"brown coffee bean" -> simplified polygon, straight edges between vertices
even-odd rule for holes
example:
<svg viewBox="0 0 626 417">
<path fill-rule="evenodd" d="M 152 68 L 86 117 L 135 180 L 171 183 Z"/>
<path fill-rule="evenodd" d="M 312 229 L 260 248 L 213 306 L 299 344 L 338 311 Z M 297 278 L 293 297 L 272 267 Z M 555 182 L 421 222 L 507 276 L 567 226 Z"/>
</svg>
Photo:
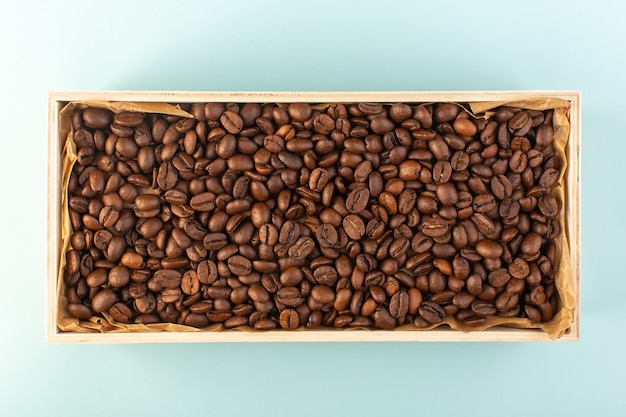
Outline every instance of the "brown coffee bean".
<svg viewBox="0 0 626 417">
<path fill-rule="evenodd" d="M 521 246 L 521 250 L 524 255 L 531 256 L 538 254 L 541 247 L 542 241 L 541 236 L 536 233 L 531 232 L 526 235 L 523 239 Z"/>
<path fill-rule="evenodd" d="M 494 305 L 488 301 L 476 300 L 471 303 L 471 310 L 476 314 L 482 316 L 494 315 L 497 311 Z"/>
<path fill-rule="evenodd" d="M 228 258 L 228 267 L 231 272 L 236 275 L 245 275 L 249 274 L 252 270 L 252 262 L 248 259 L 240 255 L 236 255 Z"/>
<path fill-rule="evenodd" d="M 348 236 L 349 237 L 354 240 L 360 240 L 365 234 L 365 225 L 362 219 L 358 215 L 354 214 L 350 214 L 345 217 L 342 223 L 343 228 Z"/>
<path fill-rule="evenodd" d="M 287 286 L 294 287 L 300 284 L 304 277 L 303 273 L 301 268 L 293 266 L 294 267 L 289 267 L 284 270 L 280 275 L 280 282 L 283 286 Z"/>
<path fill-rule="evenodd" d="M 495 287 L 501 287 L 507 284 L 511 278 L 511 274 L 509 273 L 507 269 L 499 268 L 489 274 L 488 279 L 490 284 Z"/>
<path fill-rule="evenodd" d="M 323 168 L 315 168 L 311 173 L 309 177 L 309 186 L 313 191 L 321 192 L 328 183 L 330 179 L 329 175 L 327 170 Z"/>
<path fill-rule="evenodd" d="M 236 113 L 230 110 L 226 110 L 221 114 L 220 118 L 220 122 L 226 131 L 232 134 L 236 134 L 240 132 L 243 128 L 244 124 L 243 119 Z"/>
<path fill-rule="evenodd" d="M 204 236 L 203 241 L 203 245 L 207 250 L 212 251 L 216 251 L 221 249 L 225 247 L 228 243 L 227 236 L 222 233 L 209 233 Z"/>
<path fill-rule="evenodd" d="M 399 291 L 393 295 L 390 301 L 389 307 L 389 311 L 392 316 L 399 319 L 406 316 L 409 306 L 409 297 L 408 293 L 403 291 Z"/>
<path fill-rule="evenodd" d="M 110 309 L 117 301 L 118 297 L 111 289 L 105 288 L 100 291 L 95 295 L 91 301 L 91 307 L 93 311 L 97 313 L 101 313 Z"/>
<path fill-rule="evenodd" d="M 111 287 L 118 288 L 123 287 L 129 283 L 130 279 L 130 271 L 126 267 L 117 265 L 110 269 L 108 276 L 108 282 Z"/>
<path fill-rule="evenodd" d="M 108 289 L 116 300 L 104 311 L 120 322 L 171 322 L 203 327 L 215 322 L 230 328 L 247 325 L 262 329 L 281 327 L 351 326 L 395 327 L 410 321 L 420 328 L 441 322 L 446 315 L 469 326 L 485 327 L 488 315 L 550 320 L 556 307 L 553 281 L 556 252 L 553 240 L 559 233 L 559 201 L 552 196 L 563 167 L 553 148 L 552 112 L 497 108 L 492 119 L 474 119 L 452 102 L 422 105 L 370 103 L 334 104 L 321 111 L 308 104 L 207 103 L 183 105 L 194 115 L 193 119 L 129 112 L 112 115 L 108 110 L 84 109 L 71 116 L 79 162 L 70 176 L 68 191 L 71 250 L 67 252 L 64 279 L 73 316 L 83 319 L 100 314 L 82 302 Z M 280 318 L 287 309 L 295 312 L 293 325 Z"/>
<path fill-rule="evenodd" d="M 299 324 L 299 318 L 298 314 L 295 310 L 291 309 L 284 309 L 280 314 L 279 322 L 281 327 L 284 329 L 291 330 L 298 328 Z"/>
<path fill-rule="evenodd" d="M 315 248 L 315 244 L 313 239 L 307 236 L 301 237 L 289 248 L 288 253 L 290 257 L 297 259 L 304 259 L 312 253 Z"/>
<path fill-rule="evenodd" d="M 397 323 L 396 318 L 392 316 L 386 308 L 379 306 L 373 314 L 374 323 L 375 327 L 383 329 L 391 329 L 395 327 Z"/>
<path fill-rule="evenodd" d="M 167 161 L 162 163 L 158 169 L 157 178 L 157 183 L 160 188 L 164 190 L 168 190 L 174 188 L 178 180 L 178 172 L 171 162 Z"/>
<path fill-rule="evenodd" d="M 312 114 L 312 110 L 311 106 L 307 103 L 293 103 L 288 106 L 287 112 L 288 111 L 289 116 L 293 120 L 297 122 L 303 122 L 309 119 Z"/>
<path fill-rule="evenodd" d="M 297 287 L 282 287 L 277 291 L 276 296 L 277 301 L 282 304 L 289 307 L 297 307 L 302 304 L 303 300 L 302 295 Z"/>
<path fill-rule="evenodd" d="M 92 310 L 87 306 L 77 303 L 69 303 L 67 306 L 67 312 L 72 316 L 76 318 L 85 320 L 90 318 L 93 314 Z"/>
<path fill-rule="evenodd" d="M 327 286 L 323 285 L 315 285 L 311 290 L 311 297 L 316 301 L 322 304 L 332 304 L 335 299 L 335 294 L 331 288 Z"/>
<path fill-rule="evenodd" d="M 421 231 L 424 236 L 429 237 L 439 237 L 443 235 L 448 232 L 448 223 L 443 219 L 434 217 L 429 219 L 424 222 Z"/>
<path fill-rule="evenodd" d="M 116 322 L 123 323 L 127 323 L 131 321 L 133 314 L 130 308 L 124 303 L 119 302 L 110 307 L 109 312 L 111 316 Z"/>
<path fill-rule="evenodd" d="M 162 269 L 155 272 L 153 277 L 155 282 L 162 287 L 167 288 L 175 288 L 180 286 L 182 277 L 181 273 L 176 270 L 172 269 Z"/>
<path fill-rule="evenodd" d="M 89 107 L 82 111 L 82 119 L 85 125 L 90 128 L 97 129 L 104 129 L 112 122 L 113 118 L 112 113 L 108 110 L 99 108 Z"/>
<path fill-rule="evenodd" d="M 555 218 L 559 211 L 559 205 L 555 197 L 551 195 L 545 195 L 538 198 L 537 202 L 537 206 L 540 212 L 545 216 L 549 218 Z"/>
<path fill-rule="evenodd" d="M 476 251 L 482 256 L 486 258 L 499 258 L 503 253 L 503 249 L 501 245 L 494 241 L 488 239 L 484 239 L 479 241 L 476 246 Z"/>
<path fill-rule="evenodd" d="M 454 130 L 460 135 L 469 137 L 474 136 L 477 132 L 477 128 L 475 124 L 471 120 L 458 118 L 454 121 L 453 126 Z"/>
<path fill-rule="evenodd" d="M 345 206 L 348 212 L 357 214 L 363 211 L 367 206 L 369 202 L 370 195 L 370 191 L 365 187 L 358 187 L 351 191 L 348 195 L 346 201 Z"/>
<path fill-rule="evenodd" d="M 440 306 L 440 305 L 430 301 L 424 301 L 420 306 L 418 310 L 420 316 L 429 323 L 433 323 L 434 324 L 442 322 L 446 314 L 444 308 Z"/>
</svg>

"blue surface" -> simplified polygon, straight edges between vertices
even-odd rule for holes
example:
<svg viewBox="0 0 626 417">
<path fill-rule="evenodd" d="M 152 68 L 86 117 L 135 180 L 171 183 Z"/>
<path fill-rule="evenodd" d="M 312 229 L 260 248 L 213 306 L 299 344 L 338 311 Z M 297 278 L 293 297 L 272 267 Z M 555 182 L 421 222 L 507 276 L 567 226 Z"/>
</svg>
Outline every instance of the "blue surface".
<svg viewBox="0 0 626 417">
<path fill-rule="evenodd" d="M 541 1 L 507 2 L 483 1 L 393 2 L 389 1 L 241 2 L 159 1 L 37 2 L 0 2 L 1 97 L 0 102 L 0 238 L 2 269 L 0 292 L 0 416 L 221 415 L 452 415 L 479 416 L 502 415 L 614 416 L 626 414 L 624 336 L 626 280 L 623 267 L 626 227 L 623 221 L 626 140 L 623 126 L 626 64 L 623 2 Z M 428 90 L 575 89 L 583 92 L 583 229 L 581 337 L 580 343 L 494 344 L 245 344 L 67 346 L 44 344 L 46 93 L 51 90 L 105 90 L 109 89 L 206 90 Z M 33 164 L 24 165 L 24 150 L 32 155 Z"/>
</svg>

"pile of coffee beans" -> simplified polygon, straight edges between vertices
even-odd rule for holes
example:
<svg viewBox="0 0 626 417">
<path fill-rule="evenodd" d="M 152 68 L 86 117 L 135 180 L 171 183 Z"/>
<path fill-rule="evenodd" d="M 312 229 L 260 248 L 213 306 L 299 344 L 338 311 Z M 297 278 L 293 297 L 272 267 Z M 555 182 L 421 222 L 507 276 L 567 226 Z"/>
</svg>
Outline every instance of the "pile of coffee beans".
<svg viewBox="0 0 626 417">
<path fill-rule="evenodd" d="M 322 326 L 390 329 L 404 325 L 425 328 L 449 319 L 474 327 L 485 325 L 490 316 L 527 318 L 534 322 L 548 322 L 559 307 L 553 269 L 562 203 L 553 196 L 563 166 L 554 149 L 553 112 L 499 107 L 490 118 L 474 118 L 461 105 L 450 103 L 360 103 L 317 105 L 310 104 L 199 103 L 178 105 L 195 118 L 87 108 L 75 111 L 71 119 L 77 155 L 67 190 L 72 231 L 64 276 L 68 314 L 79 319 L 105 315 L 120 323 L 175 323 L 202 328 L 218 323 L 229 329 L 247 325 L 257 330 L 311 328 Z"/>
</svg>

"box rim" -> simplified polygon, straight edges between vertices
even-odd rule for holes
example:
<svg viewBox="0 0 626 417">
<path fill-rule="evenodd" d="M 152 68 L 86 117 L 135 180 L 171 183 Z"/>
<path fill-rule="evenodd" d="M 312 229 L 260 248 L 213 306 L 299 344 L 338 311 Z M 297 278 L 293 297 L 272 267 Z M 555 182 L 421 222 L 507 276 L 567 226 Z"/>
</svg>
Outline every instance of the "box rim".
<svg viewBox="0 0 626 417">
<path fill-rule="evenodd" d="M 427 331 L 383 331 L 373 330 L 361 331 L 331 330 L 287 332 L 277 331 L 254 333 L 236 331 L 214 332 L 97 333 L 73 333 L 60 331 L 56 323 L 58 303 L 56 295 L 56 282 L 59 262 L 57 258 L 59 243 L 59 229 L 58 214 L 60 195 L 58 184 L 60 165 L 60 155 L 54 156 L 60 140 L 58 133 L 58 114 L 63 104 L 72 101 L 102 100 L 107 101 L 167 102 L 222 101 L 253 102 L 308 102 L 389 101 L 412 102 L 447 101 L 467 102 L 480 101 L 511 101 L 532 98 L 552 97 L 570 101 L 570 137 L 568 143 L 568 156 L 575 156 L 568 161 L 568 180 L 573 178 L 575 185 L 571 191 L 573 204 L 567 206 L 574 215 L 570 222 L 576 226 L 570 232 L 570 255 L 576 298 L 574 320 L 569 332 L 556 341 L 578 341 L 580 328 L 580 297 L 581 189 L 581 91 L 575 90 L 514 90 L 468 91 L 264 91 L 116 91 L 52 91 L 48 93 L 47 223 L 47 249 L 46 342 L 51 343 L 111 343 L 240 342 L 359 342 L 476 341 L 480 342 L 527 341 L 552 341 L 544 331 L 533 329 L 493 328 L 478 332 L 465 333 L 449 329 L 439 328 Z"/>
</svg>

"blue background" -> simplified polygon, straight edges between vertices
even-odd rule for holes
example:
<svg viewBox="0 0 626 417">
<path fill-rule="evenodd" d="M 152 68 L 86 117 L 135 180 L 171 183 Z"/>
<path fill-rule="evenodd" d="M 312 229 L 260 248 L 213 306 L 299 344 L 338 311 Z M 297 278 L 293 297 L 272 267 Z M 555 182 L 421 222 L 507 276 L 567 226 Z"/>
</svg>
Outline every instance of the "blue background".
<svg viewBox="0 0 626 417">
<path fill-rule="evenodd" d="M 623 2 L 593 1 L 424 1 L 324 1 L 304 2 L 272 1 L 158 1 L 0 2 L 0 261 L 0 416 L 165 415 L 362 415 L 524 415 L 613 416 L 626 414 L 624 336 L 626 280 L 621 264 L 625 256 L 624 194 L 624 109 L 626 62 Z M 579 343 L 489 344 L 389 343 L 349 344 L 48 345 L 44 343 L 46 96 L 50 90 L 411 90 L 574 89 L 583 93 L 583 242 L 581 296 L 581 338 Z"/>
</svg>

